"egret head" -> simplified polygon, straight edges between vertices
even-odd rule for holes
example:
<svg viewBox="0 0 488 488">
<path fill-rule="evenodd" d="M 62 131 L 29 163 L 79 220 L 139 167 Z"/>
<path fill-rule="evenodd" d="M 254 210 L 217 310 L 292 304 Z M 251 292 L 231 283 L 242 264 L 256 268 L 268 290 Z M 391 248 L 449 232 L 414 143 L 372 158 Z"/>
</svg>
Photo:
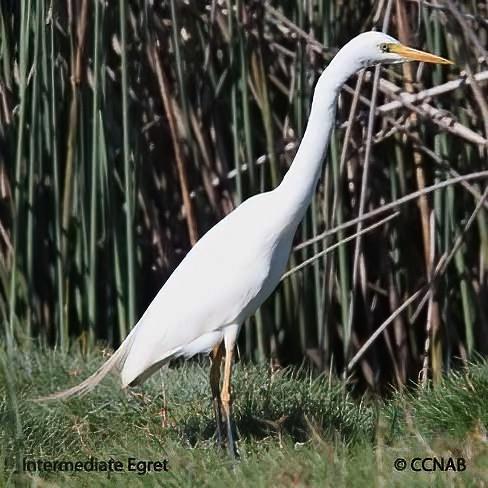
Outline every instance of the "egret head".
<svg viewBox="0 0 488 488">
<path fill-rule="evenodd" d="M 358 59 L 362 67 L 366 67 L 378 64 L 384 64 L 401 63 L 411 61 L 419 61 L 440 64 L 453 64 L 451 61 L 429 53 L 406 47 L 394 38 L 384 33 L 375 31 L 370 31 L 362 34 L 351 40 L 345 47 L 352 55 Z"/>
</svg>

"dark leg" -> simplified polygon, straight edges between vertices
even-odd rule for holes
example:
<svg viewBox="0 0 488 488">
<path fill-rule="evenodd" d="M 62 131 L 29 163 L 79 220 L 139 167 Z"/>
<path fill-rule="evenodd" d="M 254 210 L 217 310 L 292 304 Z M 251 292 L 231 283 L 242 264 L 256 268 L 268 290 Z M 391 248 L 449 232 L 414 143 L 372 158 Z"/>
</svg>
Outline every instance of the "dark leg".
<svg viewBox="0 0 488 488">
<path fill-rule="evenodd" d="M 239 458 L 235 441 L 235 426 L 232 414 L 231 378 L 231 373 L 233 361 L 234 347 L 234 342 L 231 345 L 226 343 L 226 350 L 224 372 L 223 388 L 222 390 L 221 399 L 227 430 L 227 445 L 229 454 L 233 460 L 237 460 Z"/>
<path fill-rule="evenodd" d="M 216 421 L 217 427 L 216 433 L 217 437 L 217 442 L 220 448 L 222 445 L 222 440 L 224 436 L 222 417 L 222 409 L 220 385 L 221 370 L 221 366 L 224 348 L 224 343 L 223 341 L 215 346 L 211 353 L 211 359 L 210 382 L 212 393 L 212 398 Z"/>
</svg>

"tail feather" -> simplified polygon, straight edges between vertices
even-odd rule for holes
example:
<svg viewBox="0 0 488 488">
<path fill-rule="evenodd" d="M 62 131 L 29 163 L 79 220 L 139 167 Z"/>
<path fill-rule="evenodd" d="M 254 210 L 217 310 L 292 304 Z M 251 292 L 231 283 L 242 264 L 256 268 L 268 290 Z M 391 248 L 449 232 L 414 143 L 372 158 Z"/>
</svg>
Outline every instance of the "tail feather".
<svg viewBox="0 0 488 488">
<path fill-rule="evenodd" d="M 130 349 L 131 340 L 129 340 L 130 336 L 128 336 L 113 355 L 94 373 L 78 385 L 66 390 L 47 396 L 34 399 L 37 402 L 63 399 L 72 396 L 82 396 L 93 390 L 102 380 L 105 376 L 115 368 L 120 369 L 125 361 Z"/>
</svg>

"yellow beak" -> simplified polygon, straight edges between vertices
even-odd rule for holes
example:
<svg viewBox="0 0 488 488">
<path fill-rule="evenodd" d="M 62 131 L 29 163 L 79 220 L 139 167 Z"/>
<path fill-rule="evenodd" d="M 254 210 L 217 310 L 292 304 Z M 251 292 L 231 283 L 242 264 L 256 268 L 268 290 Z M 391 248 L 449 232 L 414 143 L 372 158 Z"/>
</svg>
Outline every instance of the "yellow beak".
<svg viewBox="0 0 488 488">
<path fill-rule="evenodd" d="M 433 63 L 442 64 L 454 64 L 453 62 L 444 58 L 435 55 L 411 48 L 405 46 L 401 44 L 389 44 L 389 52 L 397 54 L 401 56 L 410 61 L 417 61 Z"/>
</svg>

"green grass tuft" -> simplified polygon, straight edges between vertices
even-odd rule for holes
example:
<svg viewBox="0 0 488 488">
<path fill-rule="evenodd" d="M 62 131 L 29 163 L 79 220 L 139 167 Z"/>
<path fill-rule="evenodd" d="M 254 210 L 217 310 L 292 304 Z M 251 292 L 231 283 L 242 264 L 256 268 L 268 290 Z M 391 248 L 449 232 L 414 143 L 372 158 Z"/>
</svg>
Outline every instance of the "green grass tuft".
<svg viewBox="0 0 488 488">
<path fill-rule="evenodd" d="M 104 359 L 100 353 L 68 355 L 34 347 L 30 353 L 14 355 L 11 368 L 22 427 L 22 438 L 16 440 L 13 430 L 14 420 L 5 379 L 0 377 L 0 443 L 1 463 L 8 468 L 0 473 L 0 486 L 8 486 L 23 480 L 45 487 L 44 481 L 60 486 L 259 486 L 476 486 L 488 476 L 488 364 L 480 363 L 448 375 L 441 385 L 394 394 L 382 402 L 355 393 L 352 385 L 334 381 L 324 375 L 317 376 L 303 369 L 286 369 L 273 372 L 265 365 L 253 366 L 238 362 L 234 373 L 235 415 L 240 436 L 239 447 L 242 461 L 233 468 L 226 453 L 217 448 L 213 437 L 215 429 L 209 389 L 207 360 L 191 361 L 164 368 L 141 387 L 127 394 L 120 390 L 115 376 L 106 379 L 90 395 L 61 402 L 35 403 L 32 399 L 76 384 L 97 368 Z M 15 456 L 48 460 L 85 460 L 89 458 L 122 460 L 126 469 L 128 456 L 148 460 L 168 460 L 169 472 L 139 475 L 135 472 L 111 473 L 33 473 L 11 474 Z M 466 458 L 467 469 L 463 472 L 396 472 L 392 465 L 396 458 L 431 457 Z"/>
</svg>

